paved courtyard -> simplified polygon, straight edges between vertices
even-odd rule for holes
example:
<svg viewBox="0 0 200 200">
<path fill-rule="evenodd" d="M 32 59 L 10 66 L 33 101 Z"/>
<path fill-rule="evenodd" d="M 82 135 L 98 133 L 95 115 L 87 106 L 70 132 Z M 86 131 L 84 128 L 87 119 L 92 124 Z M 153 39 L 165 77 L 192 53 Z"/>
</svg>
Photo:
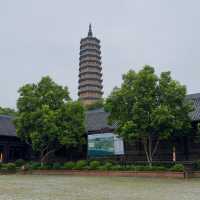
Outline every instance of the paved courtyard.
<svg viewBox="0 0 200 200">
<path fill-rule="evenodd" d="M 144 178 L 106 177 L 83 177 L 61 176 L 55 176 L 13 175 L 9 175 L 7 176 L 0 176 L 0 200 L 199 200 L 200 196 L 200 179 L 185 180 L 181 179 L 160 179 Z"/>
</svg>

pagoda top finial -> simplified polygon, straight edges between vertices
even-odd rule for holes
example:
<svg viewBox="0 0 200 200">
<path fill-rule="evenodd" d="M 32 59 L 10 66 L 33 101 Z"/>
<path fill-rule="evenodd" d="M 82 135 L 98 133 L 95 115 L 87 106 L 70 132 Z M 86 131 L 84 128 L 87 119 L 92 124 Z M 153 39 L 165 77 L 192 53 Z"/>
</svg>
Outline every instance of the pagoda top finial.
<svg viewBox="0 0 200 200">
<path fill-rule="evenodd" d="M 92 37 L 93 35 L 92 30 L 92 26 L 90 22 L 89 26 L 88 37 Z"/>
</svg>

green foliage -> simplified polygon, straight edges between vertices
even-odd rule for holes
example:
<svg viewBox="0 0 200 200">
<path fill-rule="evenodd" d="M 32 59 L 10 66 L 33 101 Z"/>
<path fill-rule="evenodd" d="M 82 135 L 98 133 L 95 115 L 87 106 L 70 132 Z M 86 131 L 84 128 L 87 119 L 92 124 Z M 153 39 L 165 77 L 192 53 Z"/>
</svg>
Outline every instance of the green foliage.
<svg viewBox="0 0 200 200">
<path fill-rule="evenodd" d="M 167 169 L 166 167 L 162 166 L 157 166 L 141 165 L 128 165 L 124 166 L 116 165 L 112 165 L 114 166 L 110 169 L 114 170 L 118 170 L 129 171 L 166 171 Z"/>
<path fill-rule="evenodd" d="M 0 107 L 0 115 L 6 115 L 10 116 L 15 117 L 17 113 L 15 110 L 10 108 L 6 108 Z"/>
<path fill-rule="evenodd" d="M 84 122 L 85 115 L 83 106 L 78 102 L 74 102 L 70 100 L 68 89 L 57 84 L 49 77 L 43 77 L 39 83 L 35 84 L 27 84 L 19 89 L 19 98 L 17 102 L 18 112 L 15 121 L 18 136 L 27 143 L 31 145 L 34 151 L 40 153 L 42 161 L 46 159 L 50 153 L 53 153 L 57 150 L 63 147 L 69 148 L 70 147 L 77 147 L 85 142 L 84 135 L 85 131 Z"/>
<path fill-rule="evenodd" d="M 195 163 L 194 169 L 195 168 L 196 170 L 200 170 L 200 160 L 197 160 Z"/>
<path fill-rule="evenodd" d="M 28 166 L 29 169 L 36 170 L 42 169 L 43 170 L 49 170 L 53 168 L 53 164 L 49 163 L 44 163 L 42 164 L 38 162 L 30 162 Z"/>
<path fill-rule="evenodd" d="M 53 163 L 53 164 L 52 168 L 55 169 L 62 169 L 63 165 L 60 163 Z"/>
<path fill-rule="evenodd" d="M 145 154 L 150 165 L 152 164 L 154 155 L 156 154 L 160 140 L 167 139 L 174 136 L 180 136 L 190 133 L 191 123 L 189 116 L 189 114 L 193 109 L 190 102 L 185 100 L 186 94 L 186 87 L 171 78 L 170 72 L 163 72 L 159 77 L 155 73 L 154 68 L 146 65 L 140 72 L 130 71 L 123 76 L 123 82 L 120 88 L 114 88 L 110 96 L 106 99 L 105 108 L 106 111 L 110 112 L 109 121 L 111 124 L 115 122 L 118 126 L 116 133 L 120 135 L 124 139 L 128 141 L 141 140 L 144 146 Z"/>
<path fill-rule="evenodd" d="M 135 170 L 138 171 L 166 171 L 166 168 L 163 166 L 135 166 Z"/>
<path fill-rule="evenodd" d="M 197 126 L 197 132 L 200 136 L 200 123 L 198 123 Z"/>
<path fill-rule="evenodd" d="M 79 170 L 84 169 L 87 165 L 88 164 L 87 161 L 83 160 L 79 160 L 81 161 L 78 161 L 73 169 Z"/>
<path fill-rule="evenodd" d="M 86 106 L 86 110 L 92 110 L 96 109 L 103 108 L 104 104 L 104 100 L 103 99 L 99 99 L 101 100 L 98 100 L 91 104 Z"/>
<path fill-rule="evenodd" d="M 22 159 L 19 159 L 15 161 L 15 163 L 17 167 L 21 167 L 23 164 L 24 166 L 26 162 Z"/>
<path fill-rule="evenodd" d="M 68 162 L 64 163 L 64 169 L 70 169 L 70 170 L 74 168 L 76 164 L 73 162 Z"/>
<path fill-rule="evenodd" d="M 41 165 L 41 163 L 35 162 L 31 162 L 30 164 L 30 168 L 33 170 L 35 170 L 40 169 Z"/>
<path fill-rule="evenodd" d="M 98 161 L 91 161 L 89 165 L 89 169 L 94 170 L 98 169 L 100 167 L 101 163 Z"/>
<path fill-rule="evenodd" d="M 4 171 L 15 171 L 16 170 L 16 166 L 15 163 L 1 163 L 1 165 L 0 169 Z"/>
<path fill-rule="evenodd" d="M 135 172 L 136 171 L 149 171 L 150 169 L 150 167 L 148 166 L 138 166 L 140 165 L 134 167 Z"/>
<path fill-rule="evenodd" d="M 11 171 L 15 171 L 16 169 L 16 165 L 13 163 L 6 163 L 8 164 L 3 164 L 3 168 L 6 170 Z"/>
<path fill-rule="evenodd" d="M 106 171 L 108 169 L 103 165 L 102 165 L 98 167 L 98 170 L 102 171 Z"/>
<path fill-rule="evenodd" d="M 117 171 L 124 170 L 124 167 L 120 165 L 112 165 L 110 169 L 114 171 Z"/>
<path fill-rule="evenodd" d="M 40 164 L 40 168 L 39 166 L 38 169 L 47 170 L 49 170 L 53 168 L 53 165 L 50 163 L 43 163 L 45 164 Z"/>
<path fill-rule="evenodd" d="M 25 163 L 23 170 L 50 170 L 54 169 L 57 170 L 62 169 L 73 170 L 71 169 L 80 170 L 87 170 L 85 169 L 92 170 L 113 171 L 175 171 L 180 172 L 184 170 L 184 166 L 182 164 L 178 164 L 174 165 L 171 167 L 163 166 L 159 164 L 153 166 L 145 165 L 126 165 L 114 164 L 110 162 L 101 163 L 100 161 L 93 160 L 88 163 L 86 160 L 81 160 L 77 162 L 67 162 L 63 164 L 59 163 L 45 163 L 43 164 L 36 162 Z M 16 169 L 16 165 L 14 163 L 10 163 L 6 164 L 3 163 L 0 165 L 0 169 L 8 171 L 9 170 L 11 171 Z"/>
<path fill-rule="evenodd" d="M 98 168 L 98 169 L 103 170 L 111 170 L 113 166 L 114 165 L 110 162 L 106 162 L 106 163 Z"/>
<path fill-rule="evenodd" d="M 184 166 L 181 164 L 176 164 L 170 168 L 170 171 L 183 172 L 184 170 Z"/>
</svg>

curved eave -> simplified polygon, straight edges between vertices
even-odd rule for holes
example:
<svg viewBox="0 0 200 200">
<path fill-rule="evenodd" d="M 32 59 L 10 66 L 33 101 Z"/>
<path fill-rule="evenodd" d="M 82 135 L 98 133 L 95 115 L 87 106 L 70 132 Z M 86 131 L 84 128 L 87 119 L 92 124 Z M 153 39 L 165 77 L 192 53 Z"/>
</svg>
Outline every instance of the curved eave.
<svg viewBox="0 0 200 200">
<path fill-rule="evenodd" d="M 83 91 L 79 91 L 78 94 L 79 95 L 86 93 L 92 93 L 96 94 L 99 93 L 97 94 L 103 95 L 103 92 L 101 91 L 95 90 L 91 90 L 90 89 Z M 88 96 L 89 98 L 89 95 Z"/>
<path fill-rule="evenodd" d="M 102 99 L 102 97 L 79 97 L 79 100 L 97 100 Z"/>
<path fill-rule="evenodd" d="M 80 44 L 83 42 L 85 42 L 89 40 L 93 41 L 97 41 L 95 42 L 100 43 L 100 40 L 98 38 L 94 37 L 84 37 L 86 38 L 82 38 L 80 42 Z"/>
<path fill-rule="evenodd" d="M 100 48 L 96 48 L 88 46 L 89 47 L 80 48 L 80 52 L 79 55 L 83 54 L 85 52 L 96 52 L 97 54 L 101 54 L 101 52 Z"/>
<path fill-rule="evenodd" d="M 87 62 L 96 62 L 100 65 L 101 65 L 101 61 L 100 60 L 96 60 L 87 59 L 83 60 L 80 60 L 79 65 L 81 66 L 83 64 Z"/>
<path fill-rule="evenodd" d="M 101 78 L 102 77 L 102 73 L 100 72 L 95 72 L 89 71 L 81 72 L 80 70 L 79 77 L 81 77 L 81 75 L 86 75 L 84 74 L 93 75 L 97 75 Z"/>
<path fill-rule="evenodd" d="M 100 54 L 84 53 L 86 54 L 80 54 L 79 60 L 81 60 L 85 58 L 89 57 L 92 58 L 90 57 L 94 58 L 101 59 L 101 58 Z"/>
<path fill-rule="evenodd" d="M 86 66 L 81 66 L 79 67 L 79 71 L 83 70 L 87 68 L 95 68 L 101 71 L 102 69 L 102 67 L 97 65 L 96 66 L 94 65 L 84 65 Z"/>
<path fill-rule="evenodd" d="M 81 81 L 92 80 L 99 81 L 101 84 L 103 81 L 100 76 L 99 79 L 97 78 L 86 77 L 88 78 L 81 78 L 79 79 L 79 83 L 83 82 Z"/>
<path fill-rule="evenodd" d="M 97 88 L 101 89 L 104 87 L 102 85 L 92 84 L 83 84 L 78 87 L 80 89 L 86 87 L 99 87 Z"/>
</svg>

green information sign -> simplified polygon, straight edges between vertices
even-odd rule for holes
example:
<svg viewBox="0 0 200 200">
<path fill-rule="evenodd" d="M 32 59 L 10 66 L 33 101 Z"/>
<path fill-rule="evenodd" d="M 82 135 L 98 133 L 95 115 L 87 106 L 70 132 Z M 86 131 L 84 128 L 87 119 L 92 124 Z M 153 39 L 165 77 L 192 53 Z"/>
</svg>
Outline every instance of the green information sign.
<svg viewBox="0 0 200 200">
<path fill-rule="evenodd" d="M 116 137 L 113 133 L 105 133 L 101 134 L 93 134 L 88 136 L 88 156 L 93 157 L 101 156 L 114 155 L 122 154 L 124 153 L 123 146 L 123 142 L 120 138 Z"/>
</svg>

